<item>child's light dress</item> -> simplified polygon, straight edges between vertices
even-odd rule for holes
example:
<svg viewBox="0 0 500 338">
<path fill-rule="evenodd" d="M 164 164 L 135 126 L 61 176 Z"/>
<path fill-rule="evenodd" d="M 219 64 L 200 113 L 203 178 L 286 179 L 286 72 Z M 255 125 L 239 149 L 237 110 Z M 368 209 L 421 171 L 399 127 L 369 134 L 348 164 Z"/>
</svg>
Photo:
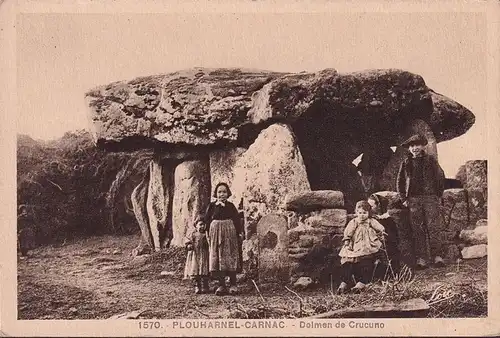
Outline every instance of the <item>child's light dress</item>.
<svg viewBox="0 0 500 338">
<path fill-rule="evenodd" d="M 352 241 L 352 245 L 347 246 L 343 246 L 339 253 L 341 260 L 341 264 L 348 262 L 355 263 L 362 257 L 374 254 L 380 251 L 382 247 L 381 235 L 383 234 L 385 229 L 377 220 L 370 218 L 365 221 L 361 222 L 356 218 L 349 222 L 344 231 L 344 236 L 343 241 L 347 240 Z"/>
</svg>

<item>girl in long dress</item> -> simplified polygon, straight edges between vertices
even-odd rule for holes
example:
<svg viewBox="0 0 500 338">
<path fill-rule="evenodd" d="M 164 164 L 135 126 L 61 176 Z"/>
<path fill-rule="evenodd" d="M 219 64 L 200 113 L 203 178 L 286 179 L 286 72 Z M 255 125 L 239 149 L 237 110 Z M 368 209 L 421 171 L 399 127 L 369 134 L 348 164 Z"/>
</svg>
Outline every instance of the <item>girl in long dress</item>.
<svg viewBox="0 0 500 338">
<path fill-rule="evenodd" d="M 204 223 L 201 219 L 197 219 L 194 226 L 185 238 L 185 245 L 188 251 L 185 265 L 184 278 L 193 280 L 194 284 L 194 292 L 197 294 L 204 293 L 208 293 L 209 289 L 208 285 L 209 269 L 209 246 L 206 231 L 206 227 Z"/>
<path fill-rule="evenodd" d="M 204 221 L 208 226 L 209 242 L 209 271 L 213 278 L 217 280 L 219 285 L 215 292 L 216 295 L 222 295 L 228 293 L 233 294 L 237 293 L 236 277 L 236 273 L 241 270 L 241 262 L 239 252 L 239 240 L 243 237 L 243 232 L 239 214 L 234 204 L 227 200 L 232 195 L 229 186 L 225 183 L 220 183 L 215 186 L 214 196 L 216 200 L 210 203 L 205 214 Z M 230 286 L 228 290 L 225 283 L 225 276 L 229 276 L 230 282 Z"/>
</svg>

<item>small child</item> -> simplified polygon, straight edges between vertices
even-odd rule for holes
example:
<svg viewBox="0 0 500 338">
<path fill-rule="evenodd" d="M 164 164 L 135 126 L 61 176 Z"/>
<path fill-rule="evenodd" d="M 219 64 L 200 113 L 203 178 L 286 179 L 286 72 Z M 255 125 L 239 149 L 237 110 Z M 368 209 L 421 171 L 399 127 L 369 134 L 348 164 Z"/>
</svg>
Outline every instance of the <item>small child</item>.
<svg viewBox="0 0 500 338">
<path fill-rule="evenodd" d="M 356 217 L 349 222 L 344 231 L 343 246 L 339 254 L 341 258 L 341 277 L 342 281 L 337 291 L 339 293 L 344 293 L 353 275 L 357 283 L 352 289 L 354 291 L 360 291 L 370 282 L 374 268 L 377 253 L 382 249 L 382 238 L 385 229 L 379 222 L 372 217 L 372 213 L 370 205 L 367 201 L 358 201 L 355 208 Z"/>
<path fill-rule="evenodd" d="M 194 290 L 196 294 L 205 293 L 209 292 L 208 278 L 209 272 L 209 244 L 207 238 L 205 225 L 201 219 L 197 219 L 195 223 L 195 229 L 186 237 L 185 244 L 188 251 L 185 267 L 184 278 L 187 279 L 189 278 L 193 280 L 195 285 Z"/>
</svg>

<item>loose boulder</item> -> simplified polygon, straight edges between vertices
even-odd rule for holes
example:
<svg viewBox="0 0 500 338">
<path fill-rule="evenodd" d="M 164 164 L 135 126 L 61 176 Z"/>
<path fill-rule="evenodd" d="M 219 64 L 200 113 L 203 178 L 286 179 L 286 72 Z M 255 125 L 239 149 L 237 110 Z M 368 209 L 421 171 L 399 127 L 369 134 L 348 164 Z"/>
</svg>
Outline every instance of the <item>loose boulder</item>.
<svg viewBox="0 0 500 338">
<path fill-rule="evenodd" d="M 462 249 L 461 254 L 463 259 L 470 259 L 481 258 L 487 256 L 487 245 L 485 244 L 478 244 L 480 245 L 469 246 L 471 247 L 466 247 Z"/>
<path fill-rule="evenodd" d="M 296 282 L 294 283 L 294 287 L 297 289 L 305 289 L 313 285 L 314 282 L 313 281 L 310 277 L 303 277 L 305 276 L 298 278 Z"/>
<path fill-rule="evenodd" d="M 487 226 L 479 226 L 472 230 L 462 230 L 460 233 L 459 237 L 463 242 L 476 245 L 477 244 L 487 244 L 488 242 L 488 238 L 487 236 L 488 230 Z"/>
<path fill-rule="evenodd" d="M 297 194 L 287 195 L 285 202 L 285 206 L 286 210 L 305 212 L 312 211 L 310 210 L 327 209 L 342 208 L 344 205 L 344 198 L 343 193 L 339 191 L 323 190 L 317 191 L 311 191 Z"/>
</svg>

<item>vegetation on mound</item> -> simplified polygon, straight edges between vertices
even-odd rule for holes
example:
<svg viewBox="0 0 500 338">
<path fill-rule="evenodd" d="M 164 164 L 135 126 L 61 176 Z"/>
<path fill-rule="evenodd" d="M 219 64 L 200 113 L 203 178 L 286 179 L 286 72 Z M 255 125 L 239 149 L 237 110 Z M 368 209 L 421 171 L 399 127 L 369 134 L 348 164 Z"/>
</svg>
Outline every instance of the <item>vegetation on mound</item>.
<svg viewBox="0 0 500 338">
<path fill-rule="evenodd" d="M 138 230 L 129 195 L 142 178 L 149 165 L 150 152 L 142 151 L 131 153 L 109 153 L 95 147 L 91 136 L 87 131 L 67 132 L 61 139 L 50 141 L 37 141 L 25 135 L 18 135 L 17 144 L 17 205 L 25 205 L 30 215 L 30 225 L 34 233 L 34 241 L 36 245 L 52 243 L 90 235 L 132 233 Z"/>
</svg>

